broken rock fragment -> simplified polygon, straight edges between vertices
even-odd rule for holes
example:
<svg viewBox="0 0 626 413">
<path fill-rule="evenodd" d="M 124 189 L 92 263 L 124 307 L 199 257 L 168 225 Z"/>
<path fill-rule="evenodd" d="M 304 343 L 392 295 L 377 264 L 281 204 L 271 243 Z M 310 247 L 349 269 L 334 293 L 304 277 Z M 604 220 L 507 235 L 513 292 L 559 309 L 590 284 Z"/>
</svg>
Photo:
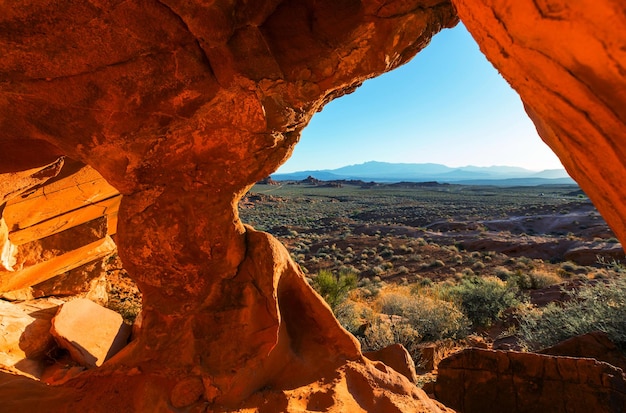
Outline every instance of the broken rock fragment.
<svg viewBox="0 0 626 413">
<path fill-rule="evenodd" d="M 47 299 L 18 303 L 12 303 L 0 300 L 0 366 L 34 377 L 39 377 L 43 370 L 43 358 L 48 351 L 54 347 L 54 341 L 49 332 L 52 318 L 61 301 L 53 299 Z"/>
<path fill-rule="evenodd" d="M 63 305 L 52 321 L 51 332 L 60 346 L 67 350 L 74 361 L 86 367 L 97 367 L 115 354 L 126 345 L 130 332 L 130 327 L 124 323 L 120 314 L 105 308 L 87 299 L 76 299 Z"/>
</svg>

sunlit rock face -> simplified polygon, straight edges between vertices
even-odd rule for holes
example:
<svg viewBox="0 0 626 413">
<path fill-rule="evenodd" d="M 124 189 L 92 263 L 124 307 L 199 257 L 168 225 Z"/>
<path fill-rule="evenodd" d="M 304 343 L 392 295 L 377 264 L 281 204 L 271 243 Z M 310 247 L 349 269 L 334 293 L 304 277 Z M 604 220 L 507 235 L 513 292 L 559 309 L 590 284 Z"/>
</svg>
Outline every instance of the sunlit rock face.
<svg viewBox="0 0 626 413">
<path fill-rule="evenodd" d="M 139 285 L 144 298 L 141 326 L 133 342 L 105 364 L 54 388 L 14 380 L 0 391 L 7 392 L 5 409 L 20 411 L 96 411 L 204 411 L 208 410 L 433 412 L 445 410 L 395 371 L 363 359 L 357 342 L 341 328 L 320 298 L 310 289 L 286 250 L 272 237 L 241 225 L 235 203 L 251 184 L 272 172 L 289 156 L 304 126 L 329 100 L 349 92 L 366 80 L 404 63 L 427 44 L 434 33 L 459 21 L 449 1 L 248 1 L 244 2 L 132 1 L 79 2 L 47 1 L 1 5 L 0 17 L 0 173 L 12 173 L 52 164 L 63 155 L 91 166 L 122 194 L 117 221 L 116 243 L 126 269 Z"/>
<path fill-rule="evenodd" d="M 362 358 L 358 344 L 341 328 L 320 298 L 310 288 L 284 248 L 274 238 L 241 225 L 235 203 L 251 184 L 272 172 L 288 157 L 311 116 L 332 99 L 353 90 L 366 79 L 395 68 L 426 46 L 433 33 L 457 23 L 456 10 L 448 1 L 313 0 L 187 1 L 107 1 L 79 2 L 45 0 L 28 3 L 0 4 L 0 174 L 53 166 L 63 155 L 92 167 L 123 195 L 117 216 L 117 245 L 125 267 L 143 291 L 144 301 L 141 328 L 133 342 L 101 367 L 80 374 L 59 387 L 47 387 L 26 379 L 0 377 L 3 406 L 7 411 L 140 411 L 327 411 L 434 412 L 444 410 L 399 374 Z M 457 11 L 489 59 L 520 94 L 540 132 L 591 197 L 621 239 L 626 240 L 623 205 L 625 90 L 625 12 L 618 0 L 563 2 L 539 0 L 454 0 Z M 10 180 L 0 187 L 2 202 L 31 183 Z M 9 272 L 18 262 L 10 244 L 1 261 Z M 10 239 L 13 226 L 0 226 L 0 239 Z"/>
<path fill-rule="evenodd" d="M 626 194 L 623 183 L 626 175 L 626 42 L 626 12 L 623 2 L 618 0 L 584 0 L 572 2 L 549 0 L 454 0 L 459 16 L 478 43 L 483 52 L 503 76 L 520 95 L 543 140 L 555 151 L 570 174 L 590 197 L 620 239 L 626 240 Z"/>
</svg>

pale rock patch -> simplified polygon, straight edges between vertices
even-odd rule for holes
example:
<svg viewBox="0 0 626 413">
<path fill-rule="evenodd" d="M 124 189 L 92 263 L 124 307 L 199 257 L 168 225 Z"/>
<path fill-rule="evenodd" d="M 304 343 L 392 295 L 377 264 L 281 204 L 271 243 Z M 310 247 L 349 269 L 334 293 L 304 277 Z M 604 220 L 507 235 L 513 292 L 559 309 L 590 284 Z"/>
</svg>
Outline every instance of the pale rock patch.
<svg viewBox="0 0 626 413">
<path fill-rule="evenodd" d="M 51 320 L 58 308 L 64 302 L 54 299 L 47 299 L 18 303 L 12 303 L 0 300 L 0 366 L 8 370 L 35 378 L 40 378 L 44 368 L 43 360 L 47 352 L 53 349 L 55 345 L 54 340 L 49 331 L 51 326 Z"/>
<path fill-rule="evenodd" d="M 75 299 L 63 305 L 52 321 L 51 332 L 60 346 L 68 350 L 73 360 L 86 367 L 96 367 L 101 365 L 125 346 L 130 334 L 130 326 L 126 325 L 119 314 L 103 307 L 87 299 Z"/>
</svg>

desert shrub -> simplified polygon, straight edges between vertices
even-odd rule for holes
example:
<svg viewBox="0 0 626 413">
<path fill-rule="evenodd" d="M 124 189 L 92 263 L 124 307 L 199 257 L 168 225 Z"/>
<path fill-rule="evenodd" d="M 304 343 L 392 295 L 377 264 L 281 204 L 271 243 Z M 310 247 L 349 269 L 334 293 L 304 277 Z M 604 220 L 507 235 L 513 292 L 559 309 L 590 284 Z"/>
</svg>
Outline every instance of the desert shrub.
<svg viewBox="0 0 626 413">
<path fill-rule="evenodd" d="M 601 331 L 606 333 L 610 339 L 623 349 L 626 349 L 626 279 L 619 278 L 605 282 L 598 282 L 594 284 L 587 284 L 576 290 L 568 291 L 569 299 L 562 303 L 551 303 L 542 309 L 535 308 L 521 313 L 519 331 L 524 342 L 531 349 L 547 347 L 569 338 L 594 331 Z"/>
<path fill-rule="evenodd" d="M 500 279 L 504 281 L 506 281 L 511 277 L 515 274 L 514 273 L 505 267 L 501 266 L 499 266 L 494 269 L 494 275 Z"/>
<path fill-rule="evenodd" d="M 614 259 L 608 259 L 602 256 L 597 255 L 597 264 L 607 269 L 615 272 L 619 274 L 626 273 L 626 266 L 619 261 Z"/>
<path fill-rule="evenodd" d="M 398 275 L 399 274 L 405 274 L 409 273 L 410 270 L 405 266 L 401 266 L 397 268 Z"/>
<path fill-rule="evenodd" d="M 474 270 L 480 270 L 485 268 L 485 264 L 483 262 L 479 261 L 478 261 L 474 263 L 471 268 Z"/>
<path fill-rule="evenodd" d="M 407 323 L 398 319 L 397 317 L 389 317 L 379 315 L 372 317 L 363 335 L 357 336 L 362 345 L 364 351 L 375 351 L 396 343 L 402 344 L 407 350 L 414 360 L 418 358 L 420 354 L 418 345 L 421 340 L 419 333 Z"/>
<path fill-rule="evenodd" d="M 458 302 L 463 312 L 467 316 L 474 326 L 489 326 L 501 316 L 504 310 L 519 304 L 516 294 L 517 289 L 509 284 L 495 277 L 466 277 L 459 284 L 447 287 L 442 291 L 442 295 L 455 302 Z"/>
<path fill-rule="evenodd" d="M 433 282 L 430 278 L 423 277 L 419 275 L 415 275 L 415 283 L 411 290 L 412 294 L 417 294 L 423 288 L 432 286 Z"/>
<path fill-rule="evenodd" d="M 452 303 L 421 294 L 413 295 L 406 293 L 393 292 L 382 294 L 378 300 L 382 313 L 391 316 L 399 316 L 417 332 L 423 340 L 432 341 L 448 338 L 458 338 L 463 337 L 467 334 L 469 323 L 467 319 L 459 309 Z"/>
<path fill-rule="evenodd" d="M 346 299 L 334 309 L 335 316 L 342 326 L 347 330 L 353 334 L 357 334 L 359 330 L 368 320 L 372 318 L 373 313 L 370 308 L 355 302 L 349 299 Z"/>
<path fill-rule="evenodd" d="M 555 284 L 559 284 L 562 280 L 557 274 L 537 271 L 534 271 L 529 274 L 531 281 L 531 289 L 539 289 L 547 287 Z"/>
<path fill-rule="evenodd" d="M 561 264 L 560 268 L 563 275 L 580 274 L 586 272 L 586 268 L 582 266 L 580 266 L 570 261 L 566 261 Z"/>
<path fill-rule="evenodd" d="M 357 286 L 357 277 L 355 273 L 343 271 L 336 275 L 327 270 L 321 270 L 312 281 L 312 285 L 330 306 L 333 311 L 347 298 L 349 292 Z"/>
<path fill-rule="evenodd" d="M 385 259 L 389 259 L 394 255 L 394 251 L 391 249 L 384 249 L 384 250 L 380 252 L 380 256 Z"/>
<path fill-rule="evenodd" d="M 372 273 L 376 275 L 377 276 L 383 275 L 385 273 L 385 269 L 382 266 L 378 265 L 380 266 L 376 266 L 372 268 L 371 269 Z"/>
</svg>

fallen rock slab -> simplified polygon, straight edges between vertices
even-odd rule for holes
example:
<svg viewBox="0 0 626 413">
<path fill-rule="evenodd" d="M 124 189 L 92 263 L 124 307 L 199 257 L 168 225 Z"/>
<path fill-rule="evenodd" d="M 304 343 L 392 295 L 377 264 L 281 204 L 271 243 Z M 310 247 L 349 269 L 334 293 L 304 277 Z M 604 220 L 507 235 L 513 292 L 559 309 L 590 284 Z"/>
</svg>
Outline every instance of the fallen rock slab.
<svg viewBox="0 0 626 413">
<path fill-rule="evenodd" d="M 417 383 L 417 376 L 415 366 L 415 364 L 406 348 L 400 344 L 396 343 L 376 351 L 365 352 L 364 356 L 373 361 L 379 361 L 390 367 L 407 378 L 413 383 Z"/>
<path fill-rule="evenodd" d="M 0 366 L 20 374 L 26 375 L 37 378 L 41 376 L 44 366 L 42 361 L 48 351 L 55 347 L 54 339 L 50 333 L 51 321 L 58 308 L 63 302 L 55 299 L 48 299 L 17 303 L 12 303 L 0 300 Z"/>
<path fill-rule="evenodd" d="M 87 299 L 76 299 L 63 305 L 52 321 L 52 334 L 60 346 L 68 350 L 73 360 L 82 365 L 89 368 L 100 366 L 105 361 L 114 355 L 126 345 L 130 334 L 130 327 L 124 323 L 120 314 L 105 308 Z"/>
</svg>

